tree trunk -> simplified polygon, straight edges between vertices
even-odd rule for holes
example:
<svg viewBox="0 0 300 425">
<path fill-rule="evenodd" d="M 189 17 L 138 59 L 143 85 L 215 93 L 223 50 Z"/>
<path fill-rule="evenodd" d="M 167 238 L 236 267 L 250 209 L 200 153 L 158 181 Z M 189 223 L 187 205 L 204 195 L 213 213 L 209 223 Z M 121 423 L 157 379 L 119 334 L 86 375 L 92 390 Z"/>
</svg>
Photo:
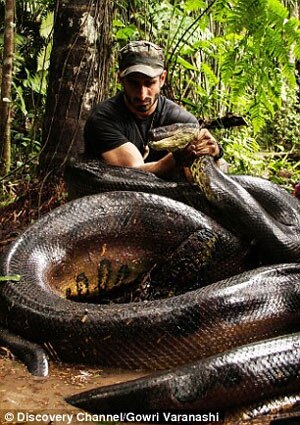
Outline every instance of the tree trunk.
<svg viewBox="0 0 300 425">
<path fill-rule="evenodd" d="M 4 176 L 10 171 L 11 157 L 10 121 L 11 99 L 11 89 L 13 73 L 14 42 L 14 20 L 15 0 L 6 0 L 5 7 L 5 18 L 4 41 L 2 76 L 1 88 L 0 109 L 0 166 L 0 175 Z"/>
<path fill-rule="evenodd" d="M 300 60 L 298 60 L 300 59 L 296 60 L 296 70 L 297 74 L 296 78 L 297 78 L 298 89 L 297 94 L 298 103 L 300 106 Z M 295 15 L 300 21 L 300 7 L 299 0 L 296 4 L 295 9 Z"/>
<path fill-rule="evenodd" d="M 86 119 L 94 105 L 108 95 L 108 85 L 111 51 L 111 34 L 112 11 L 113 2 L 106 0 L 58 0 L 54 28 L 54 35 L 53 46 L 50 60 L 49 79 L 46 108 L 43 130 L 43 146 L 40 158 L 40 169 L 44 174 L 54 169 L 60 172 L 70 156 L 76 156 L 84 151 L 83 134 L 83 129 Z"/>
</svg>

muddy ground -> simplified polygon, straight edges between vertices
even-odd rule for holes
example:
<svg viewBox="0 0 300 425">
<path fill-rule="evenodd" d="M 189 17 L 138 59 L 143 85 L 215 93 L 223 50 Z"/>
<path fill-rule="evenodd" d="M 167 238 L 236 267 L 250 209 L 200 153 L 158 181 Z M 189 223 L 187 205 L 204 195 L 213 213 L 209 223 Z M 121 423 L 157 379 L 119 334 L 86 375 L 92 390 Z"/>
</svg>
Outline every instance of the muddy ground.
<svg viewBox="0 0 300 425">
<path fill-rule="evenodd" d="M 70 420 L 68 415 L 64 418 L 56 417 L 59 419 L 52 421 L 49 415 L 49 421 L 31 421 L 31 417 L 26 417 L 25 414 L 51 414 L 72 415 L 70 423 L 73 425 L 78 424 L 91 424 L 88 416 L 65 401 L 64 397 L 100 386 L 121 382 L 139 377 L 145 374 L 140 371 L 134 371 L 128 372 L 112 370 L 104 371 L 99 368 L 90 368 L 86 366 L 74 366 L 63 364 L 55 364 L 51 362 L 49 376 L 46 378 L 35 377 L 31 375 L 23 364 L 16 360 L 7 357 L 8 353 L 4 353 L 0 358 L 0 424 L 48 424 L 55 425 L 68 424 Z M 14 415 L 8 415 L 9 419 L 14 416 L 14 420 L 5 421 L 9 412 Z"/>
</svg>

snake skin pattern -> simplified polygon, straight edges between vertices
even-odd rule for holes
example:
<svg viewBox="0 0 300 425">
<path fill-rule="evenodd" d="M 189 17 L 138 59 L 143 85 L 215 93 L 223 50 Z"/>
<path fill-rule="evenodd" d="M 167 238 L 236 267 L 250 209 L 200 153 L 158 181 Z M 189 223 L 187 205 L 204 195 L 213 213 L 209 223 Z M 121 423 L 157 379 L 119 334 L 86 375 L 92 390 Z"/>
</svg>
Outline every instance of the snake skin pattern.
<svg viewBox="0 0 300 425">
<path fill-rule="evenodd" d="M 31 226 L 12 246 L 3 263 L 3 275 L 21 275 L 21 282 L 7 282 L 0 286 L 0 323 L 16 334 L 35 343 L 41 344 L 63 361 L 94 363 L 125 368 L 172 369 L 143 379 L 102 389 L 69 398 L 70 403 L 94 412 L 106 408 L 135 407 L 138 400 L 146 408 L 217 408 L 247 403 L 299 390 L 300 320 L 300 243 L 299 202 L 281 189 L 265 180 L 246 177 L 230 178 L 223 175 L 207 157 L 201 163 L 204 179 L 196 183 L 214 195 L 208 198 L 193 186 L 182 182 L 166 182 L 150 174 L 124 168 L 104 166 L 97 167 L 95 162 L 70 166 L 67 179 L 72 197 L 94 192 L 107 192 L 74 200 L 50 213 Z M 129 303 L 100 305 L 94 302 L 97 298 L 123 286 L 130 288 L 150 271 L 158 287 L 166 287 L 165 298 Z M 182 286 L 173 297 L 167 282 L 171 263 L 174 281 L 180 280 Z M 196 251 L 192 257 L 186 245 L 191 240 Z M 178 252 L 184 255 L 177 271 Z M 124 175 L 128 177 L 127 192 L 124 186 Z M 190 260 L 195 263 L 190 273 Z"/>
</svg>

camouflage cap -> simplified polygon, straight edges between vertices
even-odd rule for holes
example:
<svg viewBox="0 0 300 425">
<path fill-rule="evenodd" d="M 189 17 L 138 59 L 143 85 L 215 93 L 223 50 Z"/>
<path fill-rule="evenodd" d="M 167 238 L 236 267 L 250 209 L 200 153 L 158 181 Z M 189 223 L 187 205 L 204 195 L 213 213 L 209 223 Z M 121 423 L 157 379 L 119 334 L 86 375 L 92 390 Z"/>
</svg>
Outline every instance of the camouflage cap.
<svg viewBox="0 0 300 425">
<path fill-rule="evenodd" d="M 144 74 L 152 78 L 156 77 L 162 73 L 164 69 L 164 57 L 162 49 L 159 46 L 147 41 L 142 40 L 138 41 L 131 42 L 121 49 L 119 51 L 118 59 L 119 65 L 120 77 L 122 78 L 130 74 L 135 72 Z"/>
</svg>

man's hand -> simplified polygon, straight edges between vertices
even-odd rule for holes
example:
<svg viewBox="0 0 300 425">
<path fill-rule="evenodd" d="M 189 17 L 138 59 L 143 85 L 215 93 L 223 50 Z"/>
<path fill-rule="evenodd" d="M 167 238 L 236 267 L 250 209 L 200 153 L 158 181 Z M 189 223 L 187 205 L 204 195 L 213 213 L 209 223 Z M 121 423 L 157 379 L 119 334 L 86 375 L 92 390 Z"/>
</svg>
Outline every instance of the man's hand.
<svg viewBox="0 0 300 425">
<path fill-rule="evenodd" d="M 220 149 L 218 144 L 216 140 L 207 129 L 200 129 L 197 133 L 193 141 L 190 142 L 184 149 L 173 152 L 175 158 L 178 165 L 190 166 L 193 160 L 202 155 L 210 155 L 215 158 L 218 158 L 220 153 Z"/>
<path fill-rule="evenodd" d="M 207 129 L 201 129 L 197 134 L 194 139 L 189 145 L 189 149 L 192 151 L 196 158 L 202 155 L 210 155 L 213 157 L 218 157 L 220 152 L 219 146 L 216 140 Z"/>
</svg>

